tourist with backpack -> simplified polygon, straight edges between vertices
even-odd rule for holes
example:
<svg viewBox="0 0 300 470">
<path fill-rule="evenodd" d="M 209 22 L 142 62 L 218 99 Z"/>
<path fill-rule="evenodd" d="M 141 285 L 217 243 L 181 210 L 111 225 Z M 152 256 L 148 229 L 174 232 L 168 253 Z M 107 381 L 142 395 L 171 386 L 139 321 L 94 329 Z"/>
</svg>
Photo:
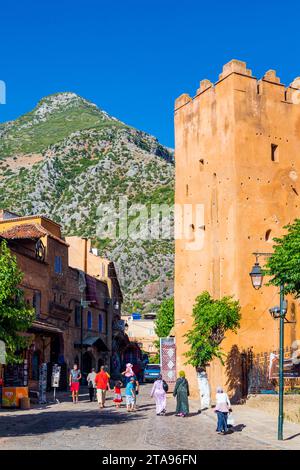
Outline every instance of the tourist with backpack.
<svg viewBox="0 0 300 470">
<path fill-rule="evenodd" d="M 151 393 L 151 397 L 155 399 L 156 405 L 156 414 L 159 416 L 164 416 L 166 413 L 166 394 L 168 390 L 168 386 L 166 382 L 163 380 L 161 375 L 160 374 L 154 383 Z"/>
</svg>

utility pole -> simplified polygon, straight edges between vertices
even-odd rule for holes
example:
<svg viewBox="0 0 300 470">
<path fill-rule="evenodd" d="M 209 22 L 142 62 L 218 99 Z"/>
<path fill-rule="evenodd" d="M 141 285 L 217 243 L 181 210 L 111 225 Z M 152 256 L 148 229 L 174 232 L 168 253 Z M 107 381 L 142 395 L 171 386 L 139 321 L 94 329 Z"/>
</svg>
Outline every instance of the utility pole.
<svg viewBox="0 0 300 470">
<path fill-rule="evenodd" d="M 284 292 L 284 286 L 282 283 L 280 286 L 280 296 L 279 319 L 280 323 L 279 328 L 279 393 L 278 426 L 278 440 L 283 440 L 283 425 L 284 415 L 283 411 L 284 407 L 284 330 L 285 316 L 287 312 L 287 308 L 285 307 Z M 252 284 L 256 290 L 261 288 L 263 284 L 263 280 L 264 274 L 262 269 L 259 264 L 258 260 L 259 256 L 263 256 L 268 257 L 272 256 L 272 253 L 262 253 L 257 252 L 253 253 L 256 257 L 256 262 L 252 269 L 253 270 L 249 273 L 251 278 Z M 274 319 L 278 319 L 278 315 L 275 315 L 270 308 L 270 312 Z"/>
<path fill-rule="evenodd" d="M 83 361 L 83 312 L 88 303 L 83 300 L 83 294 L 86 288 L 86 284 L 85 273 L 81 271 L 79 271 L 79 282 L 78 287 L 81 294 L 80 307 L 80 368 L 82 373 Z"/>
<path fill-rule="evenodd" d="M 280 332 L 279 351 L 280 349 L 279 356 L 279 405 L 278 428 L 278 440 L 283 440 L 283 413 L 284 391 L 284 322 L 285 318 L 284 307 L 284 287 L 282 284 L 280 287 Z"/>
<path fill-rule="evenodd" d="M 80 313 L 80 326 L 81 330 L 80 335 L 80 368 L 82 374 L 83 366 L 83 309 L 84 311 L 83 302 L 83 297 L 81 293 Z"/>
</svg>

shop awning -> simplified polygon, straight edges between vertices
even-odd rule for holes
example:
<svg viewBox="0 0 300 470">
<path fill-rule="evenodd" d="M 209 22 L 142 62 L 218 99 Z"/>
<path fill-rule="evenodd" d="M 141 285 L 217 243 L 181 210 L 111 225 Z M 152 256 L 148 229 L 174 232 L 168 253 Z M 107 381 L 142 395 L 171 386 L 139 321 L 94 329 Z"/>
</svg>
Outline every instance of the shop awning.
<svg viewBox="0 0 300 470">
<path fill-rule="evenodd" d="M 54 333 L 61 334 L 64 332 L 59 328 L 54 326 L 54 325 L 44 322 L 38 321 L 34 321 L 33 323 L 28 330 L 30 332 L 41 332 L 46 334 L 47 333 Z"/>
<path fill-rule="evenodd" d="M 102 339 L 100 338 L 102 337 L 87 337 L 83 339 L 83 346 L 86 347 L 90 347 L 94 346 L 95 347 L 100 351 L 105 352 L 109 351 L 106 345 Z M 81 345 L 80 341 L 78 341 L 74 343 L 75 348 L 76 347 L 80 347 Z"/>
</svg>

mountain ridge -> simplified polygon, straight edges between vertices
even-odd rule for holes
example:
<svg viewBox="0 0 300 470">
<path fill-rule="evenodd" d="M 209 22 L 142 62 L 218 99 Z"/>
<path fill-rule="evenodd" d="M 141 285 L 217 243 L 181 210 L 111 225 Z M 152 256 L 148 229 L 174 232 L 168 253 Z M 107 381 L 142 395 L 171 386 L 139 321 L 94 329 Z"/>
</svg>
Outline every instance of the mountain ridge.
<svg viewBox="0 0 300 470">
<path fill-rule="evenodd" d="M 134 302 L 141 302 L 146 309 L 151 308 L 168 295 L 172 295 L 173 240 L 99 240 L 96 236 L 99 221 L 97 211 L 100 204 L 110 202 L 117 204 L 119 196 L 127 196 L 129 204 L 173 204 L 174 192 L 174 175 L 173 154 L 153 136 L 123 123 L 78 95 L 68 92 L 50 95 L 41 100 L 32 112 L 24 115 L 5 127 L 5 135 L 0 133 L 0 199 L 3 206 L 22 215 L 41 213 L 61 224 L 65 235 L 89 236 L 100 249 L 101 256 L 107 256 L 115 262 L 121 278 L 121 284 L 127 299 L 124 307 L 132 310 Z M 151 289 L 151 283 L 155 283 L 155 288 Z"/>
</svg>

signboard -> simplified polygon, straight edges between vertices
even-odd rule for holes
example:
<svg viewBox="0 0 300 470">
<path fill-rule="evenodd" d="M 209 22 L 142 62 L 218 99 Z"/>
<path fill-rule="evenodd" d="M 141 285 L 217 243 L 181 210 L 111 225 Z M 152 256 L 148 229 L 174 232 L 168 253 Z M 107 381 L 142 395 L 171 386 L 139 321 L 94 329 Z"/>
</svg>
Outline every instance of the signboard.
<svg viewBox="0 0 300 470">
<path fill-rule="evenodd" d="M 57 388 L 59 387 L 60 377 L 61 370 L 61 366 L 54 364 L 52 370 L 51 385 L 53 388 Z"/>
<path fill-rule="evenodd" d="M 166 338 L 160 338 L 160 352 L 161 368 L 161 372 L 163 379 L 170 385 L 175 384 L 176 380 L 176 352 L 175 337 L 168 337 Z"/>
<path fill-rule="evenodd" d="M 298 354 L 299 350 L 293 350 L 289 358 L 284 358 L 283 374 L 284 378 L 300 378 L 300 358 Z M 269 371 L 269 380 L 275 379 L 279 379 L 279 355 L 272 353 L 270 354 Z"/>
<path fill-rule="evenodd" d="M 5 365 L 6 363 L 6 349 L 5 344 L 1 339 L 0 341 L 0 364 L 1 364 Z"/>
<path fill-rule="evenodd" d="M 15 408 L 19 407 L 21 398 L 28 397 L 28 388 L 26 387 L 3 387 L 2 394 L 2 406 L 4 407 L 11 408 Z"/>
<path fill-rule="evenodd" d="M 28 363 L 26 359 L 22 364 L 7 365 L 5 369 L 4 381 L 6 386 L 11 387 L 23 387 L 28 385 Z"/>
</svg>

